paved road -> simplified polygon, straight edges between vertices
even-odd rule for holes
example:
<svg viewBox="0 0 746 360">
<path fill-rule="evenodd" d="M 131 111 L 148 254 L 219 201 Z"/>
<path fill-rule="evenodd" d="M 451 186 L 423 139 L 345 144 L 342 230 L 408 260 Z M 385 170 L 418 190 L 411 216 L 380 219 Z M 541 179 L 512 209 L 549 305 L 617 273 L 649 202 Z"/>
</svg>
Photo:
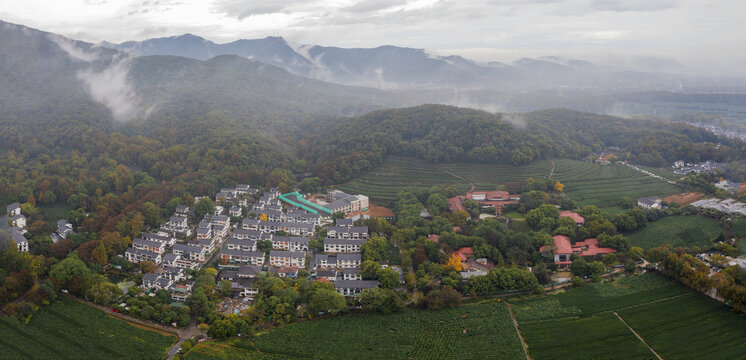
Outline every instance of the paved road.
<svg viewBox="0 0 746 360">
<path fill-rule="evenodd" d="M 197 335 L 198 331 L 196 321 L 194 318 L 191 322 L 185 329 L 179 331 L 179 340 L 168 350 L 167 355 L 168 353 L 167 359 L 170 360 L 177 354 L 184 340 L 191 338 L 196 335 Z"/>
</svg>

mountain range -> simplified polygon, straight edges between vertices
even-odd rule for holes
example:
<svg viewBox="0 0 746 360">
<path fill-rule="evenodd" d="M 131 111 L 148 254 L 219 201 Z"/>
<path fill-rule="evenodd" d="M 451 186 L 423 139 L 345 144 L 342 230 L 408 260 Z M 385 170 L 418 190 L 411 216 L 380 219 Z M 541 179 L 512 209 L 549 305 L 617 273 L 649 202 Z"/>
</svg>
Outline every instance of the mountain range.
<svg viewBox="0 0 746 360">
<path fill-rule="evenodd" d="M 519 91 L 565 88 L 582 90 L 605 91 L 675 90 L 687 86 L 696 86 L 696 79 L 685 75 L 686 67 L 672 60 L 652 58 L 641 59 L 631 67 L 618 67 L 592 63 L 588 61 L 556 57 L 524 58 L 511 63 L 494 62 L 482 63 L 470 60 L 460 56 L 438 56 L 421 49 L 391 46 L 383 46 L 372 48 L 344 48 L 293 44 L 280 37 L 269 37 L 262 39 L 244 39 L 223 44 L 219 44 L 192 34 L 127 42 L 117 44 L 102 42 L 101 46 L 127 52 L 137 56 L 160 55 L 172 55 L 204 60 L 221 55 L 235 55 L 256 60 L 283 68 L 295 74 L 340 84 L 368 86 L 383 89 L 431 89 L 435 88 L 464 89 L 485 89 Z"/>
<path fill-rule="evenodd" d="M 293 74 L 281 68 L 235 55 L 222 55 L 203 60 L 168 55 L 132 56 L 124 52 L 9 23 L 0 22 L 0 104 L 5 119 L 23 118 L 27 121 L 60 121 L 67 118 L 103 123 L 108 121 L 147 124 L 146 131 L 156 124 L 177 124 L 189 122 L 191 127 L 176 127 L 182 130 L 202 131 L 208 128 L 238 126 L 262 133 L 282 131 L 284 125 L 310 118 L 354 115 L 385 107 L 397 106 L 401 103 L 391 95 L 376 89 L 338 85 Z"/>
</svg>

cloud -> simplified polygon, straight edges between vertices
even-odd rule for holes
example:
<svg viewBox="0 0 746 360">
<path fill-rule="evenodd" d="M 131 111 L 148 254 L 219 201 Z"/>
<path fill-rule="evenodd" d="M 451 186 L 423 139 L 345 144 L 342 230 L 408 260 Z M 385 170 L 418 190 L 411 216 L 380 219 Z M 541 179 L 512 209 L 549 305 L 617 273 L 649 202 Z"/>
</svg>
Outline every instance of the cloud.
<svg viewBox="0 0 746 360">
<path fill-rule="evenodd" d="M 341 8 L 340 10 L 345 12 L 356 13 L 365 13 L 374 12 L 391 8 L 398 5 L 402 5 L 406 4 L 406 1 L 398 0 L 384 0 L 374 1 L 364 0 L 356 3 L 350 6 Z"/>
<path fill-rule="evenodd" d="M 244 0 L 224 0 L 218 2 L 213 9 L 219 12 L 224 13 L 228 16 L 242 20 L 250 16 L 271 14 L 285 12 L 289 12 L 293 5 L 307 3 L 306 1 L 298 0 L 282 0 L 266 1 Z"/>
<path fill-rule="evenodd" d="M 88 51 L 84 49 L 77 47 L 75 43 L 71 40 L 62 36 L 55 34 L 50 34 L 48 38 L 56 44 L 72 58 L 79 61 L 87 62 L 91 62 L 98 59 L 99 54 L 95 51 Z"/>
<path fill-rule="evenodd" d="M 135 91 L 128 81 L 128 74 L 131 63 L 128 57 L 120 60 L 116 60 L 109 66 L 98 72 L 90 70 L 86 70 L 78 72 L 78 78 L 84 82 L 87 90 L 93 99 L 102 103 L 111 111 L 112 115 L 115 120 L 125 122 L 140 117 L 147 117 L 152 109 L 147 110 L 143 110 L 139 100 Z"/>
<path fill-rule="evenodd" d="M 677 4 L 675 0 L 622 0 L 624 1 L 616 0 L 594 0 L 590 8 L 601 11 L 628 12 L 633 11 L 638 12 L 657 11 L 669 9 L 677 7 Z"/>
</svg>

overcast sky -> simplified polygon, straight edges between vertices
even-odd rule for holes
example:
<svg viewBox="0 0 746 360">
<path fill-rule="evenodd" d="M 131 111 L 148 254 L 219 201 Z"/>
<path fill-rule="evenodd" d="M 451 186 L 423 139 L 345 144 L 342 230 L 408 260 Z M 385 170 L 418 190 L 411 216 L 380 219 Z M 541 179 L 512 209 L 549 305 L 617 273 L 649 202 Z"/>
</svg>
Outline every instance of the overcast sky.
<svg viewBox="0 0 746 360">
<path fill-rule="evenodd" d="M 479 60 L 508 60 L 524 56 L 556 55 L 617 58 L 645 55 L 674 58 L 691 66 L 711 65 L 743 68 L 746 57 L 746 0 L 736 0 L 416 0 L 215 0 L 211 1 L 169 0 L 3 0 L 0 4 L 0 19 L 92 42 L 106 41 L 119 42 L 192 33 L 219 42 L 278 35 L 296 43 L 348 47 L 373 47 L 386 44 L 422 48 L 438 53 L 455 53 Z"/>
</svg>

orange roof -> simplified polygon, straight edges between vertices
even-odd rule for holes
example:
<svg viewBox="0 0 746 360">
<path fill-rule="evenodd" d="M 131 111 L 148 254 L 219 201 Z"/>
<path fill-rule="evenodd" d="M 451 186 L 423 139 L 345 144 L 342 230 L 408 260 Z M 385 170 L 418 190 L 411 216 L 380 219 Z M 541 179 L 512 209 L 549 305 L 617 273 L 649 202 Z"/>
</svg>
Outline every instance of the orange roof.
<svg viewBox="0 0 746 360">
<path fill-rule="evenodd" d="M 449 205 L 449 211 L 454 212 L 465 209 L 463 207 L 462 200 L 466 198 L 462 196 L 457 196 L 448 199 Z"/>
<path fill-rule="evenodd" d="M 462 247 L 452 253 L 452 255 L 455 255 L 459 257 L 462 262 L 466 262 L 469 257 L 473 257 L 474 255 L 474 251 L 472 247 Z"/>
<path fill-rule="evenodd" d="M 559 217 L 568 217 L 575 221 L 578 224 L 584 224 L 585 220 L 584 218 L 577 213 L 567 210 L 563 210 L 559 212 Z"/>
<path fill-rule="evenodd" d="M 617 250 L 612 248 L 600 247 L 597 238 L 590 238 L 582 241 L 578 242 L 573 245 L 573 251 L 579 251 L 581 256 L 593 256 L 600 255 L 617 252 Z M 584 246 L 587 249 L 583 249 Z"/>
<path fill-rule="evenodd" d="M 331 282 L 327 279 L 322 277 L 323 278 L 319 278 L 314 281 L 316 281 L 325 283 L 329 283 Z"/>
<path fill-rule="evenodd" d="M 570 239 L 566 236 L 562 235 L 557 235 L 553 237 L 554 241 L 554 245 L 555 249 L 551 252 L 554 254 L 572 254 L 573 250 Z M 547 246 L 542 246 L 540 249 L 541 253 L 546 250 Z"/>
<path fill-rule="evenodd" d="M 511 198 L 509 192 L 505 191 L 490 191 L 486 192 L 486 197 L 488 200 L 491 199 L 507 199 Z"/>
<path fill-rule="evenodd" d="M 427 240 L 437 243 L 439 242 L 440 235 L 432 234 L 428 236 Z"/>
</svg>

